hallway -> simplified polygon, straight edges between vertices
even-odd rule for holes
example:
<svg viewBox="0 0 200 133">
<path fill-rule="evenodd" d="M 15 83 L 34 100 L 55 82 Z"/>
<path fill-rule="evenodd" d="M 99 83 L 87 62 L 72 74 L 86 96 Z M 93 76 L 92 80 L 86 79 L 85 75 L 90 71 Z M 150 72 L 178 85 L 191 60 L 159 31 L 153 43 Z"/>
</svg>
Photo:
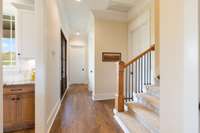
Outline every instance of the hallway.
<svg viewBox="0 0 200 133">
<path fill-rule="evenodd" d="M 105 101 L 95 101 L 97 102 L 92 101 L 92 98 L 88 91 L 88 90 L 87 86 L 83 85 L 72 85 L 67 93 L 61 106 L 61 108 L 59 112 L 51 130 L 50 133 L 124 133 L 115 121 L 113 117 L 113 113 L 112 111 L 114 107 L 114 102 L 113 100 Z"/>
</svg>

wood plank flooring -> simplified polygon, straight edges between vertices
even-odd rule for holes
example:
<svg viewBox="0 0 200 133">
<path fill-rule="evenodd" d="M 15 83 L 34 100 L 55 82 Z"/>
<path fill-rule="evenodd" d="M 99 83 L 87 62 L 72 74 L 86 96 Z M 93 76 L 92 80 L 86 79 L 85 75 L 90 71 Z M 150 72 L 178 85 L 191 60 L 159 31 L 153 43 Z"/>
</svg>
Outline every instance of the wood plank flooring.
<svg viewBox="0 0 200 133">
<path fill-rule="evenodd" d="M 31 130 L 25 130 L 13 132 L 10 133 L 35 133 L 34 129 L 29 129 Z"/>
<path fill-rule="evenodd" d="M 115 121 L 113 117 L 113 113 L 112 111 L 114 107 L 114 100 L 104 101 L 95 101 L 97 102 L 92 101 L 92 98 L 88 91 L 88 89 L 86 85 L 72 85 L 67 93 L 67 94 L 61 106 L 61 108 L 55 121 L 50 132 L 51 133 L 124 133 Z"/>
</svg>

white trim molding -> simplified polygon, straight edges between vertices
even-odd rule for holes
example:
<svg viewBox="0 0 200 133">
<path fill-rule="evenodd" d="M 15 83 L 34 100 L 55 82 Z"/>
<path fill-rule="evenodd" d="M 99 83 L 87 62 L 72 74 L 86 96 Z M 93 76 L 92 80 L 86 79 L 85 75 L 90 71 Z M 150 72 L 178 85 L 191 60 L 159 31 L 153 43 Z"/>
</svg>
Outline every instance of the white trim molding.
<svg viewBox="0 0 200 133">
<path fill-rule="evenodd" d="M 118 113 L 116 109 L 113 109 L 114 117 L 117 122 L 124 132 L 125 133 L 130 133 L 130 132 L 123 122 L 116 114 Z"/>
<path fill-rule="evenodd" d="M 48 118 L 47 123 L 47 127 L 48 131 L 47 132 L 49 133 L 51 129 L 52 125 L 53 127 L 54 120 L 55 120 L 58 113 L 60 109 L 61 105 L 61 101 L 59 101 L 61 100 L 57 101 L 56 105 L 54 107 L 51 112 L 50 116 Z"/>
<path fill-rule="evenodd" d="M 68 90 L 67 88 L 61 100 L 57 101 L 57 102 L 53 109 L 52 110 L 50 115 L 48 119 L 47 120 L 47 130 L 48 128 L 47 133 L 50 133 L 50 131 L 52 127 L 58 113 L 60 109 L 62 103 L 68 91 Z"/>
<path fill-rule="evenodd" d="M 94 101 L 98 101 L 107 100 L 115 99 L 115 93 L 95 93 L 97 94 L 93 94 L 92 98 Z"/>
</svg>

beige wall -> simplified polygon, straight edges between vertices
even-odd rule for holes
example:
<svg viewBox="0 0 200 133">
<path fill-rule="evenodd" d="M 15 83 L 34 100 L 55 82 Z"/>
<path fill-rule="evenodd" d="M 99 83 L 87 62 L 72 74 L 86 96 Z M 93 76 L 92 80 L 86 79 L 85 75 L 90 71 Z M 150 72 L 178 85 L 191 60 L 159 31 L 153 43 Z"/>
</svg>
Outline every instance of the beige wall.
<svg viewBox="0 0 200 133">
<path fill-rule="evenodd" d="M 161 81 L 160 85 L 161 89 L 161 97 L 160 104 L 161 108 L 160 115 L 160 122 L 161 126 L 160 133 L 198 133 L 198 125 L 199 127 L 198 118 L 198 101 L 199 79 L 199 53 L 198 30 L 198 0 L 160 0 L 160 19 L 161 23 L 160 28 L 161 28 L 160 33 L 160 51 L 161 65 L 160 69 L 161 73 Z"/>
<path fill-rule="evenodd" d="M 0 65 L 0 133 L 3 133 L 3 92 L 2 77 L 2 73 L 1 62 Z M 2 18 L 1 20 L 2 14 L 2 0 L 0 0 L 0 27 L 2 27 Z M 2 28 L 0 28 L 0 39 L 2 36 Z M 1 39 L 0 41 L 0 46 L 1 44 Z"/>
<path fill-rule="evenodd" d="M 127 57 L 128 37 L 128 27 L 127 23 L 122 22 L 118 22 L 106 20 L 98 19 L 99 18 L 95 19 L 95 84 L 94 99 L 107 99 L 114 98 L 116 91 L 116 80 L 117 76 L 116 69 L 116 63 L 110 62 L 102 62 L 102 52 L 121 52 L 122 54 L 122 61 L 126 61 Z"/>
</svg>

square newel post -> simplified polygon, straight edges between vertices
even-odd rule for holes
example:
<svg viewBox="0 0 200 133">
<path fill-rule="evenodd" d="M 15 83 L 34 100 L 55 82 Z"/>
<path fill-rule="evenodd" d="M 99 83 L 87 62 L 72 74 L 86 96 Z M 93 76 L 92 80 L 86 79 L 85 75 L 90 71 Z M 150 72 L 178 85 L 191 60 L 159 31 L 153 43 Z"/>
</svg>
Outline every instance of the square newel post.
<svg viewBox="0 0 200 133">
<path fill-rule="evenodd" d="M 119 112 L 124 112 L 124 72 L 125 64 L 122 60 L 120 63 L 119 61 L 118 70 L 117 68 L 118 73 L 117 78 L 117 92 L 115 100 L 115 109 Z"/>
</svg>

